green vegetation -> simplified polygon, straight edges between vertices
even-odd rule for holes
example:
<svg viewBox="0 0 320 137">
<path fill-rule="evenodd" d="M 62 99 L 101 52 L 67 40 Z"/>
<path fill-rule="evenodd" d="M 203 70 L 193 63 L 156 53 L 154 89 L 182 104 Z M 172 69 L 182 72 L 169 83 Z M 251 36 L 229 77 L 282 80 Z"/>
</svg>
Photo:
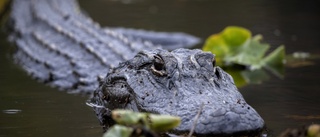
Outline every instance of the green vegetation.
<svg viewBox="0 0 320 137">
<path fill-rule="evenodd" d="M 204 51 L 210 51 L 216 55 L 216 60 L 218 65 L 224 65 L 222 66 L 233 64 L 237 64 L 247 66 L 252 70 L 260 69 L 263 67 L 269 67 L 282 66 L 285 58 L 285 51 L 284 46 L 281 46 L 267 56 L 265 56 L 266 52 L 271 47 L 265 43 L 261 43 L 262 35 L 256 35 L 251 38 L 251 32 L 244 28 L 233 26 L 231 26 L 224 29 L 221 33 L 215 34 L 209 37 L 206 42 L 203 48 Z"/>
<path fill-rule="evenodd" d="M 320 137 L 320 125 L 318 124 L 313 124 L 309 126 L 307 130 L 307 137 Z"/>
<path fill-rule="evenodd" d="M 240 87 L 249 83 L 260 83 L 265 80 L 268 79 L 268 75 L 260 69 L 264 68 L 269 70 L 278 76 L 282 77 L 284 73 L 285 49 L 283 45 L 280 46 L 268 55 L 266 53 L 271 45 L 261 42 L 263 36 L 258 34 L 259 35 L 252 36 L 251 32 L 245 28 L 234 26 L 229 26 L 219 33 L 211 36 L 207 39 L 203 48 L 204 51 L 209 51 L 216 55 L 216 64 L 226 68 L 225 70 L 233 76 L 236 84 Z M 229 66 L 239 65 L 247 67 L 249 69 L 236 69 Z"/>
<path fill-rule="evenodd" d="M 129 137 L 133 135 L 142 137 L 148 135 L 155 135 L 156 132 L 163 132 L 167 131 L 176 127 L 180 124 L 180 118 L 175 116 L 165 115 L 159 115 L 147 113 L 142 113 L 135 112 L 128 110 L 113 110 L 112 112 L 112 116 L 113 120 L 115 120 L 117 124 L 113 126 L 105 133 L 103 137 Z"/>
</svg>

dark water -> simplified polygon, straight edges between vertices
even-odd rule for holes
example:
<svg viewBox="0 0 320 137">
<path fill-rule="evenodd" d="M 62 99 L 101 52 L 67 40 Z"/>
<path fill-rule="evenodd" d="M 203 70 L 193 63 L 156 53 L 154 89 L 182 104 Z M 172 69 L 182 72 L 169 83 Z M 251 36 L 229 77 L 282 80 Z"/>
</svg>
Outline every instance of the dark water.
<svg viewBox="0 0 320 137">
<path fill-rule="evenodd" d="M 226 26 L 235 25 L 246 27 L 255 34 L 263 34 L 265 41 L 271 44 L 273 49 L 281 44 L 285 44 L 287 53 L 298 51 L 303 51 L 315 54 L 320 54 L 320 2 L 313 0 L 303 1 L 281 0 L 283 1 L 250 0 L 246 1 L 204 0 L 110 0 L 80 0 L 81 7 L 95 20 L 105 26 L 119 26 L 150 29 L 160 31 L 182 31 L 198 36 L 204 39 L 210 35 L 220 31 Z M 98 122 L 90 108 L 85 105 L 86 97 L 68 94 L 49 87 L 37 82 L 26 75 L 20 67 L 14 64 L 10 55 L 12 48 L 6 40 L 6 36 L 2 33 L 0 37 L 0 122 L 0 137 L 37 136 L 75 136 L 79 137 L 86 136 L 91 137 L 102 136 Z M 268 135 L 276 135 L 287 127 L 298 127 L 307 124 L 320 123 L 320 78 L 319 68 L 320 60 L 315 60 L 313 65 L 305 67 L 291 68 L 287 67 L 284 79 L 280 79 L 272 75 L 269 80 L 259 85 L 249 85 L 239 89 L 245 98 L 260 114 L 264 119 L 267 126 L 271 131 Z M 11 108 L 15 114 L 8 114 Z M 301 117 L 295 118 L 296 115 Z"/>
</svg>

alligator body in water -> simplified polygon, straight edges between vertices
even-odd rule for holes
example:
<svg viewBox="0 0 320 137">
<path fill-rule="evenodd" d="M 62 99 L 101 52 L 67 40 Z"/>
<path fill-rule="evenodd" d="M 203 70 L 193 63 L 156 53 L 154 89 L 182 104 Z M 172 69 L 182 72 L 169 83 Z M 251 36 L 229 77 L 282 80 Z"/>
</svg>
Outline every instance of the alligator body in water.
<svg viewBox="0 0 320 137">
<path fill-rule="evenodd" d="M 12 28 L 12 33 L 9 38 L 17 44 L 15 59 L 25 70 L 39 80 L 56 87 L 78 93 L 80 92 L 93 93 L 90 104 L 94 109 L 102 125 L 106 127 L 110 126 L 110 111 L 117 108 L 122 108 L 154 113 L 175 115 L 182 117 L 182 124 L 171 132 L 179 133 L 187 131 L 192 128 L 193 119 L 199 110 L 201 112 L 195 130 L 195 134 L 229 134 L 238 132 L 259 130 L 264 126 L 264 122 L 257 112 L 250 106 L 246 102 L 235 86 L 231 76 L 215 65 L 214 55 L 198 50 L 178 49 L 170 52 L 163 49 L 171 49 L 191 45 L 198 40 L 194 37 L 180 33 L 166 33 L 148 32 L 140 30 L 116 29 L 109 28 L 103 29 L 89 18 L 80 12 L 77 3 L 72 0 L 14 0 L 12 6 L 11 18 Z"/>
</svg>

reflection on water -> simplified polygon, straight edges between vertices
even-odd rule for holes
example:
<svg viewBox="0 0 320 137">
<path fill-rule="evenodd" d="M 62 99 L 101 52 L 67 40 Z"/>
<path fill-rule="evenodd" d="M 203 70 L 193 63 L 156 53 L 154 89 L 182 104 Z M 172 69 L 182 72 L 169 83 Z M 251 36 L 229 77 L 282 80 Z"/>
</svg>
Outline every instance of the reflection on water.
<svg viewBox="0 0 320 137">
<path fill-rule="evenodd" d="M 8 110 L 3 110 L 3 113 L 10 114 L 16 114 L 22 111 L 18 109 L 6 109 Z"/>
<path fill-rule="evenodd" d="M 274 46 L 285 44 L 287 52 L 302 51 L 309 52 L 313 54 L 320 54 L 320 16 L 319 1 L 291 1 L 287 0 L 279 1 L 266 1 L 254 0 L 244 1 L 202 0 L 139 0 L 128 4 L 119 1 L 99 0 L 89 1 L 81 0 L 81 5 L 88 14 L 103 25 L 141 28 L 165 31 L 183 31 L 200 37 L 204 39 L 211 34 L 219 32 L 228 25 L 236 25 L 246 27 L 255 34 L 263 34 L 265 41 Z M 3 34 L 1 34 L 0 45 L 0 86 L 0 136 L 92 136 L 101 136 L 101 129 L 91 109 L 84 104 L 87 97 L 67 94 L 46 86 L 33 80 L 22 71 L 19 66 L 13 64 L 9 54 L 12 50 Z M 312 123 L 320 123 L 319 117 L 320 113 L 319 68 L 320 60 L 315 60 L 314 65 L 298 68 L 286 68 L 284 80 L 271 75 L 269 80 L 265 81 L 261 84 L 246 86 L 240 89 L 245 98 L 260 114 L 264 119 L 269 129 L 275 134 L 288 127 L 294 127 Z M 308 116 L 313 118 L 298 118 L 293 116 L 303 117 Z M 7 114 L 11 111 L 18 113 L 12 114 Z"/>
</svg>

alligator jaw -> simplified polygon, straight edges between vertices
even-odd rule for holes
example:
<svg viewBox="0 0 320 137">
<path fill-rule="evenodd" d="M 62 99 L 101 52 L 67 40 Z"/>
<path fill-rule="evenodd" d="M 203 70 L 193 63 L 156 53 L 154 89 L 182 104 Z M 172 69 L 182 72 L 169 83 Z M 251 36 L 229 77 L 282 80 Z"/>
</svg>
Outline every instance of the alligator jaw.
<svg viewBox="0 0 320 137">
<path fill-rule="evenodd" d="M 159 50 L 145 51 L 140 53 L 132 59 L 119 65 L 119 67 L 112 69 L 98 89 L 96 90 L 92 100 L 99 104 L 104 106 L 104 109 L 110 111 L 117 108 L 130 109 L 136 111 L 149 112 L 161 114 L 168 114 L 178 116 L 182 118 L 182 122 L 180 126 L 173 130 L 174 133 L 180 133 L 189 132 L 194 124 L 194 118 L 202 105 L 204 105 L 195 128 L 195 134 L 199 135 L 210 134 L 230 134 L 240 132 L 257 130 L 263 128 L 264 122 L 257 112 L 249 105 L 245 101 L 235 85 L 231 76 L 225 72 L 219 67 L 214 66 L 214 55 L 198 50 L 193 50 L 179 49 L 171 52 Z M 106 119 L 110 119 L 110 114 L 106 113 L 102 113 L 101 108 L 94 108 L 103 125 L 110 126 Z M 161 71 L 167 75 L 160 75 L 156 73 Z"/>
</svg>

